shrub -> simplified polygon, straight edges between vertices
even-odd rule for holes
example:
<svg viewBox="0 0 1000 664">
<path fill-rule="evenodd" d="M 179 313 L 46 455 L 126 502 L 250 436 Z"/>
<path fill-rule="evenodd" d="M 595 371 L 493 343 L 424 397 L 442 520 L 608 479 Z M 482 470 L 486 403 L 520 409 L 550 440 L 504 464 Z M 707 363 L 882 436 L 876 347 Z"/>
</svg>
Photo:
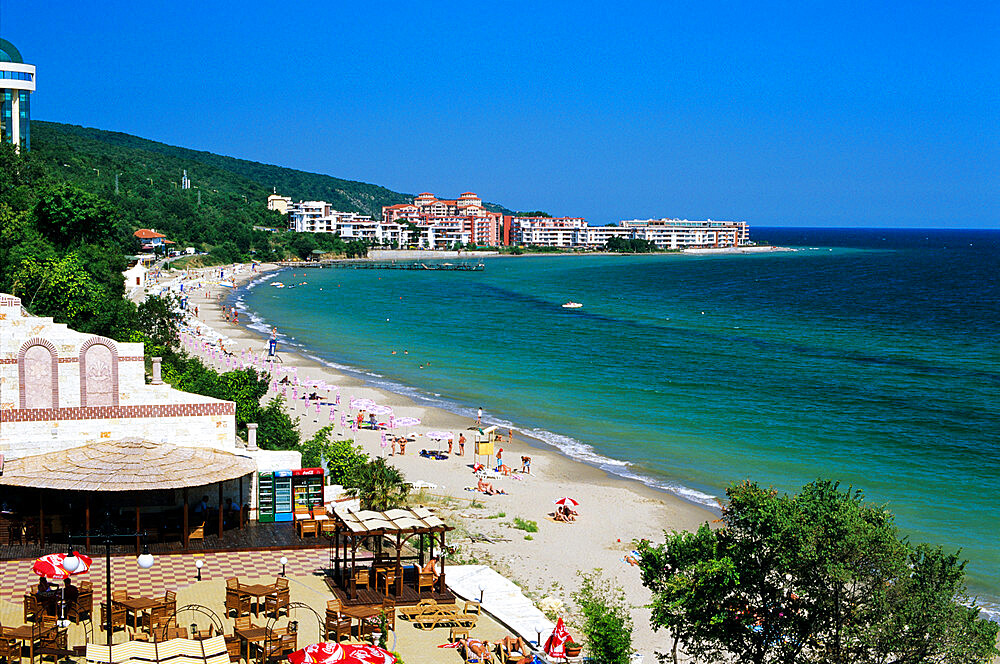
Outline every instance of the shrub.
<svg viewBox="0 0 1000 664">
<path fill-rule="evenodd" d="M 599 664 L 629 664 L 632 648 L 632 619 L 623 589 L 603 577 L 600 569 L 596 569 L 590 573 L 579 573 L 582 579 L 580 589 L 572 595 L 584 616 L 583 632 L 586 636 L 589 655 Z"/>
<path fill-rule="evenodd" d="M 515 517 L 513 521 L 513 527 L 524 531 L 530 533 L 538 532 L 538 526 L 536 521 L 523 519 L 519 517 Z"/>
</svg>

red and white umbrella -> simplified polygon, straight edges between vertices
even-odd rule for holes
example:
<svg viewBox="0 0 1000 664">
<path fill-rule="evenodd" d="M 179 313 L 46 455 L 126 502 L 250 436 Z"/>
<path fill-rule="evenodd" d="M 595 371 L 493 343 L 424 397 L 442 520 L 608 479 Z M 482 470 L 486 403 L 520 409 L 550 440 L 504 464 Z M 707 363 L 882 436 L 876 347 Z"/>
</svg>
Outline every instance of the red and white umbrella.
<svg viewBox="0 0 1000 664">
<path fill-rule="evenodd" d="M 331 642 L 325 642 L 308 646 L 289 655 L 288 659 L 291 664 L 394 664 L 398 661 L 393 654 L 376 646 L 364 644 L 342 644 Z"/>
<path fill-rule="evenodd" d="M 72 572 L 67 571 L 62 563 L 69 555 L 65 553 L 59 553 L 49 554 L 36 559 L 32 567 L 32 571 L 37 574 L 53 580 L 62 580 L 67 578 L 72 575 L 79 574 L 87 572 L 92 564 L 92 558 L 74 551 L 74 556 L 78 559 L 79 563 L 76 569 Z"/>
<path fill-rule="evenodd" d="M 288 659 L 291 664 L 325 664 L 343 661 L 345 655 L 343 647 L 339 643 L 331 642 L 325 642 L 307 646 L 288 655 Z"/>
<path fill-rule="evenodd" d="M 345 664 L 394 664 L 398 661 L 393 654 L 383 649 L 376 646 L 364 644 L 346 644 L 342 646 L 345 653 L 345 658 L 341 661 Z"/>
<path fill-rule="evenodd" d="M 568 497 L 563 497 L 555 501 L 554 501 L 556 505 L 561 506 L 577 507 L 580 504 L 575 499 Z"/>
<path fill-rule="evenodd" d="M 545 653 L 550 656 L 556 658 L 565 658 L 565 643 L 571 640 L 570 634 L 566 629 L 562 618 L 560 616 L 552 633 L 546 641 L 543 648 Z"/>
</svg>

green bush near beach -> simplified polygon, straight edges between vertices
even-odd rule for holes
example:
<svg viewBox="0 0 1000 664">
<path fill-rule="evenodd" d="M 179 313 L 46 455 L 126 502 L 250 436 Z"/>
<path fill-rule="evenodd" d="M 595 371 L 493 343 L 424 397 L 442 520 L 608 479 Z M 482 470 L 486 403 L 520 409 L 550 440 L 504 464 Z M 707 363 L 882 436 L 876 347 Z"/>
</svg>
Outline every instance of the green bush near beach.
<svg viewBox="0 0 1000 664">
<path fill-rule="evenodd" d="M 700 662 L 744 661 L 756 664 L 850 662 L 989 662 L 997 653 L 998 624 L 980 617 L 980 611 L 965 590 L 965 563 L 959 556 L 925 544 L 915 544 L 900 536 L 892 514 L 882 506 L 865 503 L 862 493 L 826 480 L 805 485 L 799 494 L 787 495 L 747 482 L 730 487 L 720 528 L 667 534 L 664 544 L 639 543 L 642 582 L 653 592 L 651 623 L 654 629 L 667 628 L 671 632 L 674 662 L 679 650 Z"/>
<path fill-rule="evenodd" d="M 536 521 L 523 519 L 519 517 L 515 517 L 513 520 L 513 527 L 520 530 L 530 533 L 538 532 L 538 525 Z"/>
<path fill-rule="evenodd" d="M 597 664 L 626 664 L 630 661 L 632 649 L 632 619 L 624 590 L 603 577 L 600 568 L 588 573 L 580 573 L 581 587 L 572 595 L 583 616 L 583 631 L 586 636 L 587 653 Z"/>
</svg>

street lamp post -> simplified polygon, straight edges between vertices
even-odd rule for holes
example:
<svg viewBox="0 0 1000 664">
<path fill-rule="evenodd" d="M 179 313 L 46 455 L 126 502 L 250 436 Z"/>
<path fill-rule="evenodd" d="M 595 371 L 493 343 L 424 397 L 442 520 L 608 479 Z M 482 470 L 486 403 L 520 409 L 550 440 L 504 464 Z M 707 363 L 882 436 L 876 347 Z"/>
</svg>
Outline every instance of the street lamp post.
<svg viewBox="0 0 1000 664">
<path fill-rule="evenodd" d="M 106 566 L 106 621 L 107 645 L 111 647 L 113 634 L 112 609 L 111 558 L 111 545 L 116 541 L 130 539 L 139 539 L 143 546 L 143 551 L 137 558 L 137 564 L 141 569 L 150 569 L 154 563 L 154 558 L 150 553 L 146 542 L 147 532 L 121 532 L 116 529 L 112 521 L 109 511 L 102 526 L 97 531 L 88 531 L 80 536 L 71 534 L 67 537 L 70 542 L 77 541 L 95 540 L 98 545 L 103 544 L 105 548 Z M 72 573 L 78 568 L 80 561 L 74 554 L 64 559 L 63 566 L 68 572 Z"/>
</svg>

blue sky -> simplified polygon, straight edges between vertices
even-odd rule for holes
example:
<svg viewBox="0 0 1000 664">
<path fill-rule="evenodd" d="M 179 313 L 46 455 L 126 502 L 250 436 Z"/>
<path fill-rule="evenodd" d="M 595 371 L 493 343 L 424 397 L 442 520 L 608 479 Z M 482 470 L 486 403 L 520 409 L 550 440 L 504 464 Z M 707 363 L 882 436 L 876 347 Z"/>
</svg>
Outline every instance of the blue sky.
<svg viewBox="0 0 1000 664">
<path fill-rule="evenodd" d="M 756 225 L 1000 227 L 1000 2 L 603 3 L 575 2 L 195 2 L 0 2 L 0 30 L 39 69 L 32 117 L 127 132 L 164 142 L 375 183 L 408 193 L 428 191 L 447 197 L 469 190 L 514 209 L 542 209 L 558 215 L 586 216 L 593 224 L 650 216 L 747 220 Z"/>
</svg>

